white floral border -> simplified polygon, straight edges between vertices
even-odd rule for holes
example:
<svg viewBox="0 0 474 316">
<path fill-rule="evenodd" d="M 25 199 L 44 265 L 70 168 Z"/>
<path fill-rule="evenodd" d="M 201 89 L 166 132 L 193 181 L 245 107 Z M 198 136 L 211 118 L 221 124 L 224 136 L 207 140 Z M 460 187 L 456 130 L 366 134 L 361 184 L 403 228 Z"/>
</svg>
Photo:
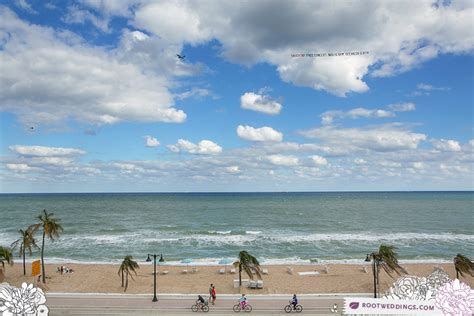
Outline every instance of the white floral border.
<svg viewBox="0 0 474 316">
<path fill-rule="evenodd" d="M 34 287 L 33 284 L 22 283 L 21 287 L 19 288 L 12 286 L 7 283 L 2 283 L 0 286 L 0 311 L 2 316 L 13 316 L 17 315 L 34 316 L 47 316 L 49 313 L 48 307 L 45 305 L 46 299 L 42 289 Z"/>
<path fill-rule="evenodd" d="M 447 273 L 440 269 L 435 269 L 428 277 L 404 276 L 398 279 L 382 298 L 404 300 L 430 300 L 435 302 L 435 306 L 439 309 L 446 315 L 474 315 L 474 291 L 466 284 L 456 279 L 452 281 Z"/>
</svg>

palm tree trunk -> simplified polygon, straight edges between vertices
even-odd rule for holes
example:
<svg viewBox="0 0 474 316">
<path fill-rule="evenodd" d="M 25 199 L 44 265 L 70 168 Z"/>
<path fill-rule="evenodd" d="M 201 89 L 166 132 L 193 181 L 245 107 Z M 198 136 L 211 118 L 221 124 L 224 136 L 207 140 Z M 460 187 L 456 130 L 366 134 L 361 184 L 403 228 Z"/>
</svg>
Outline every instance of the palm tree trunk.
<svg viewBox="0 0 474 316">
<path fill-rule="evenodd" d="M 457 268 L 456 271 L 456 279 L 459 279 L 459 272 Z"/>
<path fill-rule="evenodd" d="M 380 296 L 380 292 L 379 294 L 380 289 L 380 285 L 379 280 L 380 282 L 379 271 L 380 273 L 379 267 L 380 266 L 376 265 L 377 279 L 377 296 Z"/>
<path fill-rule="evenodd" d="M 377 277 L 376 268 L 375 259 L 373 259 L 372 264 L 373 275 L 374 283 L 374 298 L 378 297 L 377 296 Z"/>
<path fill-rule="evenodd" d="M 128 286 L 128 277 L 129 273 L 127 271 L 126 274 L 126 281 L 125 285 L 124 292 L 127 290 Z"/>
<path fill-rule="evenodd" d="M 239 286 L 242 286 L 242 280 L 241 276 L 242 268 L 241 264 L 239 264 Z"/>
<path fill-rule="evenodd" d="M 23 247 L 23 255 L 22 253 L 23 257 L 23 264 L 24 276 L 26 276 L 26 270 L 25 255 L 25 247 Z"/>
<path fill-rule="evenodd" d="M 123 270 L 121 271 L 122 285 L 120 286 L 124 287 L 124 271 Z"/>
<path fill-rule="evenodd" d="M 42 282 L 45 283 L 45 270 L 44 259 L 44 255 L 45 237 L 45 232 L 43 227 L 42 244 L 41 255 L 41 259 L 42 277 Z"/>
</svg>

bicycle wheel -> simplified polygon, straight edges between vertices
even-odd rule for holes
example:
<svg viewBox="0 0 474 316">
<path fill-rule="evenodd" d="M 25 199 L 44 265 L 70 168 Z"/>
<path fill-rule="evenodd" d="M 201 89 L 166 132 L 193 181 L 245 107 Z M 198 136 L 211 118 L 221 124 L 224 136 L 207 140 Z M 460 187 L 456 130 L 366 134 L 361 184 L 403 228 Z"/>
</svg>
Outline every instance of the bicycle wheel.
<svg viewBox="0 0 474 316">
<path fill-rule="evenodd" d="M 286 305 L 284 308 L 284 310 L 286 313 L 290 313 L 292 309 L 290 305 Z"/>
<path fill-rule="evenodd" d="M 295 309 L 297 313 L 298 312 L 299 313 L 303 311 L 303 307 L 300 305 L 296 305 Z"/>
<path fill-rule="evenodd" d="M 198 306 L 195 304 L 191 306 L 192 313 L 193 312 L 197 312 L 198 310 Z"/>
<path fill-rule="evenodd" d="M 245 312 L 249 312 L 248 313 L 252 311 L 252 306 L 250 305 L 246 305 L 245 308 Z"/>
<path fill-rule="evenodd" d="M 233 311 L 236 312 L 240 312 L 241 308 L 240 309 L 240 304 L 237 304 L 233 306 Z"/>
<path fill-rule="evenodd" d="M 207 305 L 203 305 L 202 308 L 203 313 L 204 312 L 208 312 L 209 310 L 209 306 Z"/>
</svg>

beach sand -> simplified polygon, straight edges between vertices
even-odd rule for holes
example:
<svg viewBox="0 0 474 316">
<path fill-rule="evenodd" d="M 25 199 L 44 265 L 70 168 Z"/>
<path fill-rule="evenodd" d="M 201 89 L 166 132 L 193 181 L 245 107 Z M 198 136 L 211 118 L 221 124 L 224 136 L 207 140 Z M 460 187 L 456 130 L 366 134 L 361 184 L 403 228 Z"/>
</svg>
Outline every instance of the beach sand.
<svg viewBox="0 0 474 316">
<path fill-rule="evenodd" d="M 268 269 L 269 275 L 263 275 L 264 289 L 259 290 L 242 288 L 242 292 L 249 294 L 336 293 L 373 293 L 373 280 L 370 264 L 366 265 L 368 273 L 363 272 L 363 265 L 341 264 L 328 265 L 328 275 L 324 271 L 324 265 L 314 265 L 293 265 L 294 272 L 291 276 L 287 271 L 288 265 L 271 265 L 262 267 Z M 119 265 L 105 264 L 78 264 L 73 263 L 65 265 L 75 270 L 72 274 L 59 274 L 56 270 L 57 265 L 46 265 L 46 285 L 40 286 L 47 292 L 90 293 L 123 293 L 121 286 L 121 280 L 118 274 Z M 193 267 L 173 266 L 157 267 L 159 271 L 166 270 L 170 272 L 166 275 L 157 274 L 157 293 L 199 293 L 206 294 L 210 283 L 214 284 L 218 294 L 235 294 L 240 293 L 239 288 L 233 288 L 233 280 L 238 278 L 238 273 L 230 274 L 227 267 L 227 274 L 219 274 L 218 270 L 223 266 L 197 266 L 198 272 L 194 273 L 182 274 L 183 269 L 191 270 Z M 139 263 L 140 267 L 134 281 L 130 279 L 127 294 L 136 294 L 153 293 L 153 266 L 149 263 Z M 35 278 L 30 276 L 24 277 L 22 263 L 17 261 L 14 266 L 6 266 L 6 277 L 5 282 L 18 286 L 23 282 L 32 283 Z M 433 271 L 435 264 L 405 264 L 404 267 L 409 271 L 410 275 L 427 276 Z M 380 284 L 382 293 L 395 281 L 382 271 Z M 455 273 L 453 264 L 442 264 L 443 269 L 454 279 Z M 296 272 L 319 271 L 319 276 L 301 276 Z M 474 288 L 474 279 L 467 275 L 462 281 Z M 27 264 L 27 272 L 31 272 L 30 264 Z M 248 279 L 247 275 L 243 274 L 242 279 Z"/>
</svg>

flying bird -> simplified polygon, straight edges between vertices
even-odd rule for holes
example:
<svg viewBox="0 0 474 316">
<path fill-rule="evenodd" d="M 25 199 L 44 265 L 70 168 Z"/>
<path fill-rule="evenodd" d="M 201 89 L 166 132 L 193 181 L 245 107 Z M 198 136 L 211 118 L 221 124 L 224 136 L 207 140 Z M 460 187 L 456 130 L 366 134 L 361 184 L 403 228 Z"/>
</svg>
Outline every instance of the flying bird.
<svg viewBox="0 0 474 316">
<path fill-rule="evenodd" d="M 185 55 L 176 54 L 177 57 L 181 60 L 183 60 L 185 57 Z"/>
</svg>

